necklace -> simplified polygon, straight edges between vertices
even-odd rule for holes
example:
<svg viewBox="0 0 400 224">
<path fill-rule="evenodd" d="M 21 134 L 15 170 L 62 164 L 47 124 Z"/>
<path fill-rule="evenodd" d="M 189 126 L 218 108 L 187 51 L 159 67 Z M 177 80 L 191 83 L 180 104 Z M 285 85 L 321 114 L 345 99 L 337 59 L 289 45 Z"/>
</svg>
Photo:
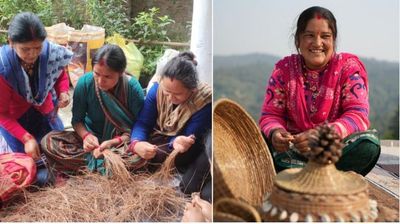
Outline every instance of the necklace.
<svg viewBox="0 0 400 224">
<path fill-rule="evenodd" d="M 29 76 L 33 75 L 33 71 L 34 69 L 35 63 L 26 63 L 21 60 L 20 63 L 28 75 L 31 75 Z"/>
</svg>

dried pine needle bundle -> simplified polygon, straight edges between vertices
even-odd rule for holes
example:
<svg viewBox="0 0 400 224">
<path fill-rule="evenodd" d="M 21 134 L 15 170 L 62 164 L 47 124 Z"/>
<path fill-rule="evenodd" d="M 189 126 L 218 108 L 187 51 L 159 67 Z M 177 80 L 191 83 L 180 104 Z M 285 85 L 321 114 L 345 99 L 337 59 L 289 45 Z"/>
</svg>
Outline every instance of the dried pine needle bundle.
<svg viewBox="0 0 400 224">
<path fill-rule="evenodd" d="M 175 165 L 175 159 L 176 157 L 179 153 L 179 151 L 175 150 L 174 149 L 166 159 L 158 172 L 156 172 L 153 176 L 154 179 L 159 181 L 162 183 L 167 183 L 172 180 L 173 176 L 173 173 Z"/>
<path fill-rule="evenodd" d="M 107 171 L 107 174 L 111 174 L 113 178 L 114 178 L 118 179 L 122 181 L 126 181 L 131 178 L 131 173 L 127 170 L 125 161 L 117 154 L 112 152 L 112 151 L 106 149 L 103 152 L 105 164 L 105 167 Z"/>
</svg>

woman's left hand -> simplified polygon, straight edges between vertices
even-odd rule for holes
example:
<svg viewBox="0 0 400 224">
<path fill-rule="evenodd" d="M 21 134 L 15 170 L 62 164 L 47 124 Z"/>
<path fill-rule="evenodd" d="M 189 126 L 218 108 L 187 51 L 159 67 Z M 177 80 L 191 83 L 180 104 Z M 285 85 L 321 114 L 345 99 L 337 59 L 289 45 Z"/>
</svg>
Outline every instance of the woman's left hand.
<svg viewBox="0 0 400 224">
<path fill-rule="evenodd" d="M 177 150 L 181 153 L 183 153 L 187 151 L 195 142 L 195 137 L 194 135 L 186 136 L 182 136 L 184 135 L 176 137 L 173 143 L 173 148 Z"/>
<path fill-rule="evenodd" d="M 294 136 L 294 140 L 292 142 L 297 150 L 302 153 L 307 152 L 311 150 L 309 146 L 309 138 L 316 135 L 317 131 L 316 129 L 310 129 L 306 131 L 305 131 Z"/>
<path fill-rule="evenodd" d="M 110 140 L 108 140 L 101 143 L 99 147 L 99 151 L 101 151 L 101 152 L 105 150 L 106 149 L 111 149 L 114 145 L 112 141 L 114 140 L 112 139 Z"/>
<path fill-rule="evenodd" d="M 99 147 L 97 148 L 96 148 L 92 151 L 92 155 L 97 159 L 103 156 L 103 152 L 101 151 Z"/>
<path fill-rule="evenodd" d="M 61 93 L 60 94 L 60 95 L 58 99 L 59 103 L 59 108 L 63 108 L 67 106 L 68 105 L 70 101 L 70 97 L 68 93 L 67 92 L 63 92 Z"/>
</svg>

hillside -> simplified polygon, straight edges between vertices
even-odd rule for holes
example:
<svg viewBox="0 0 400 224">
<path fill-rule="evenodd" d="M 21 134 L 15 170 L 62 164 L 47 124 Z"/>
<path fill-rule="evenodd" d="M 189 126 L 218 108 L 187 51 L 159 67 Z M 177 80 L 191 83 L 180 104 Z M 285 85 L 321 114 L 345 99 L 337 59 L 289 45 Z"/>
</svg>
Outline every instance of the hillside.
<svg viewBox="0 0 400 224">
<path fill-rule="evenodd" d="M 214 65 L 213 81 L 214 89 L 214 101 L 222 97 L 226 97 L 236 101 L 244 107 L 252 116 L 257 121 L 259 117 L 260 108 L 263 102 L 265 87 L 274 65 L 280 58 L 272 55 L 262 54 L 250 54 L 246 55 L 226 56 L 215 56 L 213 61 Z M 370 97 L 370 114 L 371 126 L 380 131 L 381 138 L 398 139 L 399 121 L 399 64 L 395 63 L 366 58 L 361 58 L 365 65 L 369 75 Z"/>
</svg>

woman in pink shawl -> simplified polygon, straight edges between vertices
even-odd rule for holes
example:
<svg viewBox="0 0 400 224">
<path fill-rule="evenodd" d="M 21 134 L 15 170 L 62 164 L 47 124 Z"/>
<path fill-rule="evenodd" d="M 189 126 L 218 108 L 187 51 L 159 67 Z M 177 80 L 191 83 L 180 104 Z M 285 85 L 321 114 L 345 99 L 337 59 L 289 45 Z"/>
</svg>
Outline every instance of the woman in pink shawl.
<svg viewBox="0 0 400 224">
<path fill-rule="evenodd" d="M 364 66 L 357 56 L 347 53 L 335 53 L 337 30 L 335 16 L 327 9 L 315 6 L 307 9 L 301 13 L 297 23 L 297 29 L 295 35 L 295 43 L 298 53 L 284 58 L 276 64 L 268 84 L 259 122 L 260 128 L 267 138 L 267 142 L 274 158 L 275 167 L 278 171 L 291 167 L 302 167 L 306 159 L 298 153 L 289 149 L 291 143 L 300 153 L 309 150 L 308 143 L 308 137 L 317 125 L 326 122 L 333 127 L 344 140 L 345 144 L 342 157 L 336 164 L 337 168 L 343 170 L 352 170 L 363 175 L 367 174 L 375 165 L 380 153 L 380 145 L 375 131 L 368 131 L 370 123 L 368 119 L 369 108 L 368 95 L 368 77 Z"/>
</svg>

